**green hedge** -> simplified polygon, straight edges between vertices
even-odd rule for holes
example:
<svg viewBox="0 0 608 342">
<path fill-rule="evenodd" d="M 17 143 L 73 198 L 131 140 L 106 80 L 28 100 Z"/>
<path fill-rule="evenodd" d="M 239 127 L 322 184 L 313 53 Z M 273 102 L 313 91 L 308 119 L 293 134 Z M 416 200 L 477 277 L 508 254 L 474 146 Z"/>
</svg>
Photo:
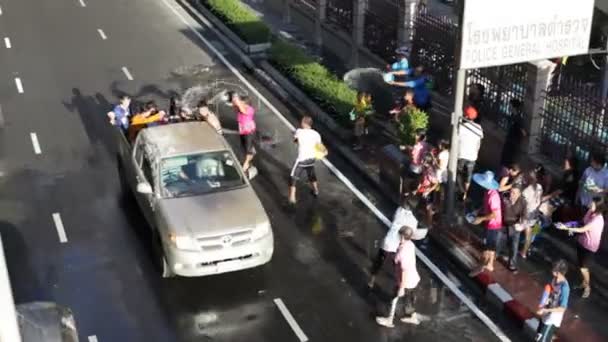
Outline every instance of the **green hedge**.
<svg viewBox="0 0 608 342">
<path fill-rule="evenodd" d="M 408 108 L 401 114 L 398 125 L 400 138 L 402 144 L 407 146 L 411 146 L 415 144 L 416 132 L 417 130 L 422 129 L 426 130 L 428 128 L 429 118 L 427 113 L 419 109 L 415 108 Z"/>
<path fill-rule="evenodd" d="M 270 62 L 285 74 L 305 92 L 322 108 L 336 119 L 341 125 L 349 125 L 348 114 L 353 107 L 356 97 L 356 92 L 339 79 L 325 67 L 306 54 L 303 50 L 291 44 L 277 40 L 273 44 L 269 52 L 269 56 Z"/>
<path fill-rule="evenodd" d="M 242 39 L 249 44 L 265 43 L 270 41 L 271 32 L 268 26 L 260 20 L 260 18 L 248 8 L 242 4 L 240 0 L 201 0 L 201 3 L 204 5 L 220 19 Z"/>
</svg>

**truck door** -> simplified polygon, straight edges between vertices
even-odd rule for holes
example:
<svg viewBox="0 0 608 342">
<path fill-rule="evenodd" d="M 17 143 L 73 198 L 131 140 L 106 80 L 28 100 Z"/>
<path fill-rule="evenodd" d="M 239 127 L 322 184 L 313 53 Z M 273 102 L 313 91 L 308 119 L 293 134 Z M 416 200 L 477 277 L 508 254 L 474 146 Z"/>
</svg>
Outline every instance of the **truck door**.
<svg viewBox="0 0 608 342">
<path fill-rule="evenodd" d="M 156 179 L 153 174 L 152 160 L 144 153 L 137 168 L 137 175 L 138 183 L 145 183 L 150 185 L 152 192 L 150 193 L 137 193 L 139 203 L 143 213 L 151 227 L 155 228 L 156 219 L 155 221 L 157 198 L 156 194 L 158 194 L 159 190 L 155 181 Z"/>
</svg>

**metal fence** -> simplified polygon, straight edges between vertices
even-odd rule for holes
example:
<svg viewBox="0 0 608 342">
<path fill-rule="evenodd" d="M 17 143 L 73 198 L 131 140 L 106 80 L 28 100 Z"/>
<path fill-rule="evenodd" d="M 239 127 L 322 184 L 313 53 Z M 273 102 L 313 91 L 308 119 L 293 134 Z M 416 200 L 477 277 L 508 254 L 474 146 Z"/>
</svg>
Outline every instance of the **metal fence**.
<svg viewBox="0 0 608 342">
<path fill-rule="evenodd" d="M 493 121 L 500 127 L 504 129 L 508 129 L 510 125 L 512 112 L 510 105 L 511 100 L 517 100 L 523 104 L 526 94 L 527 72 L 526 63 L 496 67 L 477 69 L 470 71 L 468 77 L 468 84 L 478 84 L 484 87 L 484 95 L 482 100 L 478 109 L 483 117 Z"/>
<path fill-rule="evenodd" d="M 601 98 L 599 91 L 590 89 L 588 85 L 575 77 L 562 77 L 559 89 L 552 88 L 545 93 L 541 127 L 540 148 L 541 153 L 557 163 L 561 163 L 566 156 L 573 156 L 583 165 L 587 163 L 592 152 L 608 153 L 608 106 Z"/>
<path fill-rule="evenodd" d="M 330 23 L 337 25 L 341 29 L 347 32 L 352 32 L 353 22 L 353 0 L 327 0 L 326 15 L 326 20 Z"/>
<path fill-rule="evenodd" d="M 453 80 L 455 61 L 454 54 L 458 28 L 456 23 L 447 17 L 440 17 L 424 14 L 418 14 L 415 20 L 414 27 L 414 37 L 412 46 L 411 59 L 412 65 L 422 65 L 433 76 L 434 90 L 443 95 L 451 95 L 453 92 Z"/>
<path fill-rule="evenodd" d="M 386 60 L 392 60 L 394 56 L 394 52 L 397 46 L 399 8 L 395 0 L 374 0 L 369 2 L 365 12 L 365 16 L 364 39 L 366 47 L 371 51 Z"/>
</svg>

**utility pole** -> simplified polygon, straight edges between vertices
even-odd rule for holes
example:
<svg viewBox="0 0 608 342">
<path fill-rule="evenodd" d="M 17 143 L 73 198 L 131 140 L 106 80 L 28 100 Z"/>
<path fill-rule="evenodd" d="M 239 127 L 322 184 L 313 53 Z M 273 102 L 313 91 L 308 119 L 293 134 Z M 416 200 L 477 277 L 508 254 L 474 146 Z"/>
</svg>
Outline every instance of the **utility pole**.
<svg viewBox="0 0 608 342">
<path fill-rule="evenodd" d="M 463 26 L 464 8 L 465 0 L 458 0 L 458 16 L 459 20 L 458 41 L 455 53 L 455 66 L 457 69 L 456 74 L 454 110 L 452 114 L 451 121 L 452 128 L 450 144 L 450 150 L 448 168 L 448 179 L 447 202 L 446 215 L 447 213 L 447 222 L 455 222 L 454 217 L 457 171 L 457 167 L 459 148 L 459 126 L 462 119 L 465 90 L 466 76 L 466 70 L 460 67 L 461 61 L 461 52 L 463 35 L 462 30 Z"/>
</svg>

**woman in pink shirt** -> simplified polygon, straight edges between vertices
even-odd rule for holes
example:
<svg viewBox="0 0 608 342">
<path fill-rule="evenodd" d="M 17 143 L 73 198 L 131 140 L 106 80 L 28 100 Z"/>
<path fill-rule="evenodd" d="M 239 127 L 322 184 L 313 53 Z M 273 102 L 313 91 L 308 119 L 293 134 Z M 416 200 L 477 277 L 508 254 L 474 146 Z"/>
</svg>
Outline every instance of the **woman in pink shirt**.
<svg viewBox="0 0 608 342">
<path fill-rule="evenodd" d="M 604 215 L 606 208 L 602 197 L 597 197 L 592 199 L 589 209 L 585 215 L 583 220 L 584 226 L 577 228 L 570 228 L 562 224 L 556 224 L 557 228 L 580 234 L 577 238 L 578 242 L 577 249 L 578 262 L 583 280 L 582 285 L 583 291 L 582 298 L 589 298 L 591 290 L 590 283 L 590 272 L 589 268 L 593 256 L 599 249 L 604 226 Z"/>
<path fill-rule="evenodd" d="M 418 130 L 416 133 L 416 142 L 411 151 L 411 158 L 410 169 L 413 173 L 417 174 L 421 174 L 424 157 L 431 149 L 430 145 L 426 141 L 426 132 L 423 130 Z"/>
<path fill-rule="evenodd" d="M 499 185 L 492 170 L 473 175 L 473 181 L 482 187 L 487 190 L 485 194 L 483 202 L 484 206 L 484 215 L 477 217 L 473 223 L 477 225 L 486 222 L 486 229 L 484 251 L 479 266 L 470 273 L 470 277 L 474 277 L 485 270 L 492 272 L 496 253 L 497 245 L 503 224 L 502 215 L 502 206 L 500 194 L 498 193 Z"/>
<path fill-rule="evenodd" d="M 243 165 L 243 170 L 247 175 L 247 172 L 250 167 L 256 152 L 254 145 L 254 140 L 256 132 L 255 113 L 255 109 L 249 104 L 249 100 L 247 97 L 234 94 L 232 96 L 232 105 L 237 114 L 237 119 L 241 143 L 246 155 Z"/>
</svg>

